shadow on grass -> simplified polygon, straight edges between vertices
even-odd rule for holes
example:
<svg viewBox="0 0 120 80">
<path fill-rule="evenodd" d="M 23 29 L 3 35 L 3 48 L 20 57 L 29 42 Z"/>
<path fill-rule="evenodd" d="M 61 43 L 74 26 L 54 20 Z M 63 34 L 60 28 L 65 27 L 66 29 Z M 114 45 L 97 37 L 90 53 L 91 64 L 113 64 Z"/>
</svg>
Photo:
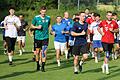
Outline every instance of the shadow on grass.
<svg viewBox="0 0 120 80">
<path fill-rule="evenodd" d="M 102 71 L 101 68 L 96 68 L 98 69 L 93 69 L 82 72 L 83 73 L 94 72 L 101 72 Z M 110 68 L 116 68 L 118 66 L 112 66 L 108 68 L 112 69 Z"/>
<path fill-rule="evenodd" d="M 112 71 L 111 74 L 106 76 L 107 77 L 103 77 L 97 80 L 108 80 L 112 78 L 120 75 L 120 69 L 120 68 L 113 71 L 118 73 L 112 74 L 114 73 Z M 118 78 L 118 80 L 119 80 L 119 79 Z M 119 72 L 118 72 L 118 71 L 119 71 Z"/>
<path fill-rule="evenodd" d="M 15 62 L 18 61 L 24 61 L 28 59 L 29 58 L 26 58 L 22 59 L 16 59 L 12 60 Z M 8 60 L 4 60 L 6 61 L 0 62 L 0 64 L 8 63 Z"/>
<path fill-rule="evenodd" d="M 14 64 L 18 65 L 26 64 L 34 61 L 32 61 L 32 60 L 28 60 L 23 62 L 17 63 Z"/>
<path fill-rule="evenodd" d="M 47 68 L 47 71 L 51 71 L 64 69 L 70 67 L 74 66 L 73 65 L 73 60 L 71 60 L 73 59 L 69 60 L 69 62 L 65 60 L 63 61 L 61 61 L 61 66 L 59 67 L 57 66 L 57 62 L 55 61 L 52 63 L 47 64 L 47 66 L 50 65 L 55 64 L 56 66 L 51 68 Z"/>
<path fill-rule="evenodd" d="M 31 74 L 29 73 L 33 73 L 37 71 L 24 71 L 22 72 L 13 72 L 12 74 L 8 74 L 3 76 L 0 76 L 0 80 L 5 80 L 3 79 L 13 77 L 21 75 L 28 73 Z"/>
</svg>

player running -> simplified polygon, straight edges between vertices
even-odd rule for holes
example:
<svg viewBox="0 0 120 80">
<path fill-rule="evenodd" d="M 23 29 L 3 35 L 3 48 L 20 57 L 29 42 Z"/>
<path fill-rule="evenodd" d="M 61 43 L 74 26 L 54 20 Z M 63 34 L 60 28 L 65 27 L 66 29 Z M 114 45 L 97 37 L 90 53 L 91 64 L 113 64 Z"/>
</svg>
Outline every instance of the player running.
<svg viewBox="0 0 120 80">
<path fill-rule="evenodd" d="M 20 54 L 18 55 L 23 55 L 21 54 L 26 51 L 24 49 L 25 45 L 25 41 L 26 33 L 27 28 L 25 28 L 29 25 L 28 24 L 24 19 L 24 15 L 22 13 L 21 15 L 20 13 L 19 18 L 21 22 L 21 25 L 19 30 L 18 31 L 17 41 L 18 41 L 19 52 Z"/>
<path fill-rule="evenodd" d="M 40 67 L 39 60 L 41 64 L 42 64 L 41 67 L 42 72 L 45 72 L 45 67 L 46 57 L 46 53 L 48 45 L 49 39 L 49 32 L 50 20 L 50 16 L 47 16 L 46 13 L 47 10 L 45 6 L 42 6 L 40 9 L 40 15 L 35 16 L 33 20 L 32 21 L 32 25 L 31 25 L 34 30 L 34 35 L 35 33 L 34 37 L 35 39 L 34 43 L 35 47 L 36 52 L 35 50 L 36 56 L 37 70 L 40 70 Z"/>
<path fill-rule="evenodd" d="M 115 41 L 113 49 L 112 58 L 114 60 L 116 60 L 118 56 L 120 47 L 119 44 L 119 35 L 118 31 L 119 33 L 119 28 L 118 30 L 115 34 L 114 32 Z M 120 21 L 118 19 L 117 13 L 113 12 L 115 13 L 112 13 L 112 16 L 113 20 L 117 22 L 118 26 L 120 26 Z"/>
<path fill-rule="evenodd" d="M 68 50 L 69 50 L 69 37 L 70 37 L 70 32 L 69 32 L 73 24 L 73 20 L 71 18 L 69 18 L 69 13 L 68 12 L 64 12 L 64 17 L 61 22 L 67 25 L 65 29 L 66 29 L 67 32 L 65 34 L 66 41 L 68 41 L 66 42 L 66 50 L 65 50 L 66 59 L 68 59 L 68 55 L 69 53 L 68 53 Z M 69 52 L 70 52 L 70 51 Z"/>
<path fill-rule="evenodd" d="M 94 53 L 95 59 L 95 63 L 98 63 L 98 56 L 100 56 L 99 52 L 100 54 L 103 50 L 101 41 L 102 35 L 98 32 L 97 28 L 99 27 L 100 21 L 100 14 L 95 13 L 94 16 L 95 16 L 95 20 L 92 24 L 91 22 L 90 28 L 90 32 L 93 33 L 93 43 Z"/>
<path fill-rule="evenodd" d="M 56 19 L 56 25 L 55 23 L 52 27 L 51 34 L 54 35 L 55 39 L 54 37 L 54 45 L 56 52 L 56 57 L 58 65 L 59 67 L 60 65 L 60 51 L 62 55 L 65 51 L 66 49 L 66 39 L 65 36 L 66 38 L 65 34 L 67 32 L 65 30 L 67 25 L 63 23 L 61 23 L 62 17 L 61 16 L 57 16 Z"/>
<path fill-rule="evenodd" d="M 86 37 L 87 37 L 88 24 L 85 22 L 85 13 L 84 12 L 80 12 L 79 17 L 80 15 L 80 19 L 79 22 L 75 22 L 71 31 L 71 35 L 74 36 L 75 40 L 73 48 L 74 60 L 74 74 L 78 74 L 78 70 L 77 67 L 79 64 L 80 73 L 82 71 L 82 67 L 83 63 L 88 57 L 87 41 Z M 83 55 L 80 62 L 79 61 L 79 56 L 81 52 Z"/>
<path fill-rule="evenodd" d="M 7 49 L 8 53 L 9 65 L 12 65 L 12 60 L 14 52 L 16 39 L 17 37 L 17 30 L 20 28 L 21 24 L 21 23 L 18 17 L 14 15 L 15 11 L 15 10 L 12 6 L 9 10 L 10 15 L 6 16 L 4 20 L 5 34 L 6 40 L 8 47 L 8 51 Z"/>
<path fill-rule="evenodd" d="M 102 71 L 104 74 L 106 70 L 106 74 L 109 74 L 109 67 L 108 63 L 110 55 L 110 54 L 112 51 L 113 46 L 114 42 L 114 33 L 118 28 L 118 24 L 113 20 L 112 19 L 112 12 L 110 11 L 108 11 L 106 16 L 107 18 L 107 20 L 103 20 L 99 25 L 98 30 L 99 32 L 102 36 L 102 41 L 101 39 L 102 43 L 103 49 L 105 53 L 105 56 L 104 61 L 102 67 Z M 103 28 L 103 32 L 101 29 L 99 28 Z"/>
</svg>

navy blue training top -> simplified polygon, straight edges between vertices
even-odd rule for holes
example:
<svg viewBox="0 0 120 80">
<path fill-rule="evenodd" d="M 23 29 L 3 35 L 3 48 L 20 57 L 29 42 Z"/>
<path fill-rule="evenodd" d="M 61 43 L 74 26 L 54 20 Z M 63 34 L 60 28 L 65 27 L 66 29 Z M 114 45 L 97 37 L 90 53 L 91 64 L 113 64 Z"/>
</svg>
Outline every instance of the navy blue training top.
<svg viewBox="0 0 120 80">
<path fill-rule="evenodd" d="M 88 25 L 85 21 L 84 24 L 82 24 L 79 22 L 75 22 L 72 28 L 72 31 L 77 33 L 81 33 L 84 29 L 85 33 L 86 31 L 87 33 Z M 83 45 L 87 44 L 87 38 L 86 40 L 87 35 L 79 35 L 81 36 L 76 36 L 74 37 L 75 39 L 74 45 L 76 46 Z"/>
</svg>

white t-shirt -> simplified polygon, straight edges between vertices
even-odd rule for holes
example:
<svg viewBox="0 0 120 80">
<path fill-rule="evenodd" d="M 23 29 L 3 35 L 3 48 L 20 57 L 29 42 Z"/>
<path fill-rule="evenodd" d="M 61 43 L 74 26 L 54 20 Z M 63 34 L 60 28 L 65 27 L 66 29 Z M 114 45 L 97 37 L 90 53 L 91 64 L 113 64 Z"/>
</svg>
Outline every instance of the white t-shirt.
<svg viewBox="0 0 120 80">
<path fill-rule="evenodd" d="M 100 22 L 93 21 L 95 22 L 91 23 L 90 27 L 90 31 L 92 31 L 94 35 L 93 36 L 93 40 L 101 40 L 102 36 L 98 31 L 97 29 L 100 23 Z"/>
<path fill-rule="evenodd" d="M 19 28 L 21 25 L 21 23 L 18 17 L 14 15 L 15 16 L 6 16 L 4 20 L 4 24 L 6 24 L 8 29 L 5 30 L 5 37 L 16 38 L 17 36 L 17 29 L 14 24 L 16 24 Z"/>
</svg>

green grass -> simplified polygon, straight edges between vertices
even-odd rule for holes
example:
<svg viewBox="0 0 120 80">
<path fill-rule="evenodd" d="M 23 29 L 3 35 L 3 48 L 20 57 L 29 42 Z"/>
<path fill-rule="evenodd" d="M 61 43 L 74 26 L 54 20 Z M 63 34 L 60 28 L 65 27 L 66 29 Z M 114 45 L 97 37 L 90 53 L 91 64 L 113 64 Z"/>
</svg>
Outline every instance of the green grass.
<svg viewBox="0 0 120 80">
<path fill-rule="evenodd" d="M 2 36 L 0 35 L 1 39 L 0 37 L 0 80 L 119 80 L 120 78 L 119 73 L 120 75 L 120 59 L 114 61 L 110 61 L 110 73 L 112 74 L 108 75 L 102 74 L 101 69 L 101 67 L 103 58 L 102 56 L 102 60 L 97 64 L 94 63 L 94 60 L 90 59 L 87 61 L 86 62 L 83 67 L 84 67 L 83 71 L 84 72 L 77 75 L 74 75 L 73 72 L 73 58 L 71 58 L 69 62 L 66 62 L 65 58 L 63 55 L 61 61 L 62 59 L 61 67 L 57 67 L 57 65 L 55 57 L 55 52 L 53 44 L 53 38 L 54 37 L 50 36 L 50 40 L 49 47 L 47 54 L 46 71 L 47 72 L 40 72 L 42 71 L 36 72 L 35 69 L 36 71 L 36 66 L 35 62 L 32 62 L 32 58 L 33 54 L 31 51 L 33 45 L 31 37 L 27 36 L 26 44 L 26 48 L 25 48 L 27 52 L 25 53 L 21 56 L 19 56 L 17 50 L 17 46 L 16 49 L 16 53 L 14 57 L 14 62 L 15 66 L 12 66 L 12 67 L 8 65 L 8 60 L 7 56 L 3 54 L 2 40 Z"/>
</svg>

